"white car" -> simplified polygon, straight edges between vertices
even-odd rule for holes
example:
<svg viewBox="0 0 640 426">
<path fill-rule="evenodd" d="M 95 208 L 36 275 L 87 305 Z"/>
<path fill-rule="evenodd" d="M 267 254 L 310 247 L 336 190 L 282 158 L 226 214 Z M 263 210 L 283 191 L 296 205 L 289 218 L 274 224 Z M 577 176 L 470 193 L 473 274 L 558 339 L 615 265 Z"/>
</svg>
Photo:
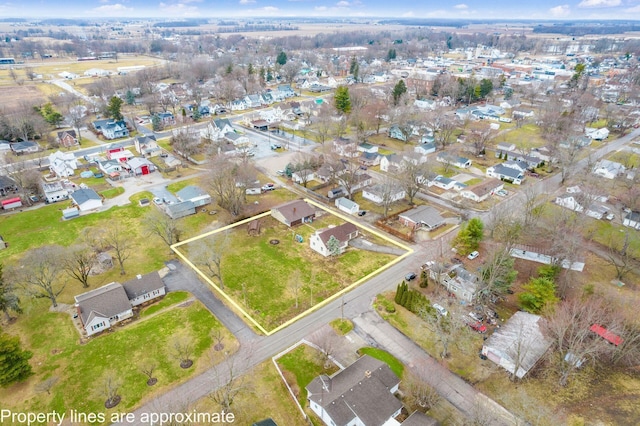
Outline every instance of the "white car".
<svg viewBox="0 0 640 426">
<path fill-rule="evenodd" d="M 475 259 L 479 256 L 479 252 L 477 251 L 473 251 L 466 257 L 471 260 Z"/>
<path fill-rule="evenodd" d="M 444 307 L 436 303 L 435 302 L 432 306 L 437 312 L 440 315 L 444 317 L 445 316 L 447 316 L 448 312 Z"/>
<path fill-rule="evenodd" d="M 163 202 L 161 198 L 157 197 L 153 198 L 153 203 L 157 205 L 161 205 Z"/>
</svg>

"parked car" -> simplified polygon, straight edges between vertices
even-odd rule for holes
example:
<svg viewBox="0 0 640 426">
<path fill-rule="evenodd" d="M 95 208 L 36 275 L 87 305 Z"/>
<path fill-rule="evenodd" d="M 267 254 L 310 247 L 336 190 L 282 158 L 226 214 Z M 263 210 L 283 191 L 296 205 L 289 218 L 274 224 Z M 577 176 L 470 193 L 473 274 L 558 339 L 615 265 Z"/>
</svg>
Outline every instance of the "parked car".
<svg viewBox="0 0 640 426">
<path fill-rule="evenodd" d="M 479 322 L 476 322 L 470 321 L 466 324 L 468 324 L 470 328 L 477 332 L 482 334 L 485 333 L 486 333 L 487 329 L 485 325 Z"/>
<path fill-rule="evenodd" d="M 467 255 L 468 259 L 472 260 L 476 259 L 479 255 L 479 252 L 477 251 L 472 251 L 468 256 Z"/>
<path fill-rule="evenodd" d="M 448 312 L 445 308 L 437 303 L 435 303 L 432 305 L 433 307 L 439 315 L 443 316 L 447 316 Z"/>
<path fill-rule="evenodd" d="M 267 191 L 271 191 L 276 189 L 275 186 L 276 185 L 272 183 L 268 183 L 264 185 L 263 185 L 261 189 L 266 192 Z"/>
<path fill-rule="evenodd" d="M 365 210 L 361 210 L 358 212 L 358 216 L 362 216 L 366 215 L 367 211 Z"/>
<path fill-rule="evenodd" d="M 161 205 L 163 202 L 161 198 L 157 197 L 153 198 L 153 203 L 157 205 Z"/>
<path fill-rule="evenodd" d="M 415 279 L 417 276 L 414 272 L 410 272 L 405 276 L 405 280 L 407 281 L 411 281 Z"/>
<path fill-rule="evenodd" d="M 285 174 L 285 170 L 277 170 L 276 173 L 279 176 L 284 176 Z"/>
<path fill-rule="evenodd" d="M 496 195 L 503 197 L 506 197 L 508 195 L 508 191 L 503 189 L 498 191 L 497 190 Z"/>
</svg>

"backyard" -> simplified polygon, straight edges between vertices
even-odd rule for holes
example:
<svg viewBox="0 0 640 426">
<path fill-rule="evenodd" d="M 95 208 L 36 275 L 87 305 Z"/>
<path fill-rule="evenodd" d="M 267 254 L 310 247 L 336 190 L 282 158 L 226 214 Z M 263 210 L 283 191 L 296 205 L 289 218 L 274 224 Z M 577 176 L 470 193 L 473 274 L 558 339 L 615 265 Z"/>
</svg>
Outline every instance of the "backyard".
<svg viewBox="0 0 640 426">
<path fill-rule="evenodd" d="M 282 324 L 327 299 L 366 276 L 374 273 L 400 257 L 392 255 L 350 248 L 344 253 L 334 258 L 321 256 L 309 247 L 309 238 L 316 230 L 344 222 L 336 216 L 326 214 L 309 224 L 305 224 L 292 229 L 267 216 L 260 218 L 260 235 L 249 235 L 247 223 L 233 227 L 223 233 L 215 233 L 192 241 L 178 248 L 193 263 L 197 265 L 199 260 L 192 258 L 203 244 L 211 244 L 226 238 L 225 249 L 221 261 L 221 274 L 224 284 L 223 291 L 227 294 L 267 331 L 271 331 Z M 366 231 L 368 241 L 382 244 L 383 240 Z M 388 247 L 393 245 L 389 242 L 384 242 Z"/>
</svg>

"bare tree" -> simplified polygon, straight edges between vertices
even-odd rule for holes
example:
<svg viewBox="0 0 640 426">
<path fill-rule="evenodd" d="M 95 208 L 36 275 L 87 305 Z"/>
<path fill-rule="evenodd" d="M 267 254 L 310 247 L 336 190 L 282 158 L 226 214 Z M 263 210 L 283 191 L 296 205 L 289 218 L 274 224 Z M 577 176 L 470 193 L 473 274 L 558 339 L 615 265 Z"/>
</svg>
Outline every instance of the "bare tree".
<svg viewBox="0 0 640 426">
<path fill-rule="evenodd" d="M 474 150 L 474 154 L 477 156 L 483 154 L 487 145 L 495 136 L 493 132 L 490 128 L 480 131 L 475 131 L 470 134 L 469 139 Z"/>
<path fill-rule="evenodd" d="M 393 178 L 387 175 L 378 185 L 379 191 L 379 195 L 381 199 L 380 203 L 383 208 L 383 215 L 385 218 L 388 217 L 389 211 L 393 203 L 396 202 L 395 196 L 401 188 L 399 183 Z"/>
<path fill-rule="evenodd" d="M 192 336 L 185 334 L 175 335 L 172 339 L 172 346 L 174 355 L 179 362 L 180 363 L 180 367 L 185 369 L 190 367 L 194 364 L 192 358 L 194 350 L 194 341 Z"/>
<path fill-rule="evenodd" d="M 487 259 L 481 269 L 482 279 L 477 293 L 480 301 L 486 303 L 493 301 L 495 298 L 506 294 L 515 280 L 517 272 L 514 267 L 514 259 L 510 254 L 510 248 L 507 246 L 501 246 L 492 251 L 487 257 Z"/>
<path fill-rule="evenodd" d="M 604 339 L 595 338 L 590 328 L 594 324 L 608 324 L 611 320 L 611 314 L 602 302 L 597 299 L 592 298 L 585 300 L 576 299 L 566 300 L 557 305 L 544 324 L 544 332 L 553 342 L 554 350 L 550 355 L 552 359 L 552 367 L 558 375 L 558 381 L 561 386 L 566 386 L 571 376 L 584 364 L 588 362 L 594 362 L 604 354 L 610 351 L 612 346 Z"/>
<path fill-rule="evenodd" d="M 635 260 L 630 249 L 630 234 L 628 228 L 625 228 L 623 238 L 620 242 L 617 235 L 612 233 L 609 236 L 606 259 L 616 270 L 616 279 L 623 280 L 626 275 L 634 269 Z"/>
<path fill-rule="evenodd" d="M 89 278 L 92 267 L 96 259 L 96 252 L 90 247 L 84 244 L 76 244 L 65 249 L 62 258 L 62 267 L 67 274 L 72 278 L 80 282 L 83 288 L 89 288 Z"/>
<path fill-rule="evenodd" d="M 242 174 L 242 168 L 237 164 L 221 156 L 215 156 L 211 165 L 211 172 L 209 176 L 209 185 L 212 189 L 217 199 L 218 205 L 225 209 L 234 216 L 240 214 L 246 195 L 244 186 L 238 184 L 238 179 Z"/>
<path fill-rule="evenodd" d="M 215 343 L 213 347 L 215 351 L 220 351 L 224 349 L 224 345 L 223 341 L 224 339 L 224 335 L 221 328 L 217 328 L 213 329 L 210 334 Z"/>
<path fill-rule="evenodd" d="M 34 387 L 37 392 L 45 393 L 49 396 L 51 391 L 60 378 L 53 376 L 52 376 L 39 383 Z"/>
<path fill-rule="evenodd" d="M 121 396 L 119 394 L 120 389 L 122 386 L 122 380 L 114 370 L 108 370 L 98 382 L 98 393 L 105 398 L 105 408 L 112 408 L 118 405 L 121 400 Z"/>
<path fill-rule="evenodd" d="M 71 125 L 77 133 L 78 141 L 80 144 L 82 138 L 81 129 L 85 126 L 86 122 L 86 109 L 81 98 L 77 97 L 69 104 L 67 113 L 67 117 Z"/>
<path fill-rule="evenodd" d="M 221 272 L 221 265 L 224 253 L 228 250 L 230 241 L 227 232 L 223 232 L 213 234 L 194 243 L 193 247 L 190 251 L 190 255 L 196 265 L 205 269 L 210 277 L 218 280 L 220 288 L 224 290 L 224 281 Z"/>
<path fill-rule="evenodd" d="M 146 232 L 150 235 L 154 235 L 159 237 L 169 246 L 179 242 L 182 234 L 182 229 L 178 220 L 173 218 L 168 215 L 161 212 L 156 208 L 145 215 L 144 220 Z"/>
<path fill-rule="evenodd" d="M 133 252 L 134 244 L 127 231 L 117 222 L 105 230 L 101 233 L 100 238 L 104 246 L 113 249 L 115 252 L 115 256 L 120 267 L 120 274 L 123 275 L 126 273 L 124 265 Z"/>
<path fill-rule="evenodd" d="M 151 358 L 147 358 L 138 363 L 138 368 L 144 375 L 148 377 L 147 384 L 149 386 L 154 386 L 157 382 L 157 378 L 154 377 L 154 373 L 158 365 L 157 361 Z"/>
<path fill-rule="evenodd" d="M 406 391 L 411 403 L 419 407 L 424 411 L 428 411 L 437 405 L 442 401 L 442 397 L 438 393 L 433 387 L 426 383 L 425 379 L 419 376 L 420 372 L 410 372 L 404 384 Z"/>
<path fill-rule="evenodd" d="M 208 396 L 212 401 L 216 403 L 226 412 L 230 411 L 237 395 L 242 392 L 246 391 L 248 386 L 245 382 L 242 374 L 244 369 L 241 360 L 239 360 L 238 355 L 232 356 L 226 352 L 225 358 L 222 362 L 214 366 L 211 370 L 215 380 L 214 389 Z"/>
<path fill-rule="evenodd" d="M 313 341 L 319 349 L 320 353 L 321 361 L 325 369 L 329 368 L 331 364 L 331 358 L 340 344 L 340 338 L 330 326 L 325 326 L 320 332 L 318 336 L 314 337 Z"/>
<path fill-rule="evenodd" d="M 60 254 L 63 249 L 59 246 L 50 245 L 37 248 L 28 251 L 21 261 L 19 267 L 13 270 L 14 281 L 22 284 L 28 294 L 36 298 L 46 298 L 50 300 L 54 308 L 57 307 L 57 298 L 64 289 L 66 284 L 58 282 L 59 277 L 63 269 Z"/>
<path fill-rule="evenodd" d="M 423 157 L 412 151 L 408 151 L 403 154 L 402 166 L 397 175 L 400 183 L 404 188 L 410 204 L 413 204 L 414 199 L 418 192 L 424 188 L 423 182 L 426 182 L 426 175 L 430 172 L 431 168 L 426 157 Z"/>
<path fill-rule="evenodd" d="M 329 139 L 333 125 L 332 114 L 331 108 L 324 104 L 319 110 L 317 119 L 314 121 L 313 128 L 317 136 L 317 140 L 322 144 L 323 144 Z"/>
<path fill-rule="evenodd" d="M 190 127 L 186 126 L 173 131 L 173 135 L 170 139 L 170 143 L 174 150 L 186 159 L 188 159 L 199 152 L 201 143 L 199 130 L 192 131 Z"/>
<path fill-rule="evenodd" d="M 439 109 L 427 115 L 427 124 L 433 131 L 436 145 L 443 149 L 444 149 L 452 142 L 453 134 L 456 128 L 455 123 L 452 118 L 448 117 L 443 109 Z"/>
<path fill-rule="evenodd" d="M 300 270 L 296 269 L 290 274 L 287 283 L 287 288 L 289 288 L 293 294 L 295 299 L 295 308 L 297 309 L 299 305 L 298 300 L 299 302 L 299 294 L 302 287 L 302 276 Z"/>
</svg>

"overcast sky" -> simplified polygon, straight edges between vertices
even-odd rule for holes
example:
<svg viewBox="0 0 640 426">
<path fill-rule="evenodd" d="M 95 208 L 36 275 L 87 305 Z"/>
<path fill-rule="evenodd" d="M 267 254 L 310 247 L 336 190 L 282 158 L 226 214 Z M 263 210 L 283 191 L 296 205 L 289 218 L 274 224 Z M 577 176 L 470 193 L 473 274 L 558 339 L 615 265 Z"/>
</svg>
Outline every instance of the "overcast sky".
<svg viewBox="0 0 640 426">
<path fill-rule="evenodd" d="M 191 17 L 251 17 L 277 16 L 391 17 L 443 18 L 550 19 L 640 19 L 640 0 L 542 0 L 532 1 L 510 0 L 477 0 L 463 1 L 439 0 L 163 0 L 0 0 L 0 17 L 66 17 L 70 18 L 95 17 L 165 17 L 171 19 Z"/>
</svg>

